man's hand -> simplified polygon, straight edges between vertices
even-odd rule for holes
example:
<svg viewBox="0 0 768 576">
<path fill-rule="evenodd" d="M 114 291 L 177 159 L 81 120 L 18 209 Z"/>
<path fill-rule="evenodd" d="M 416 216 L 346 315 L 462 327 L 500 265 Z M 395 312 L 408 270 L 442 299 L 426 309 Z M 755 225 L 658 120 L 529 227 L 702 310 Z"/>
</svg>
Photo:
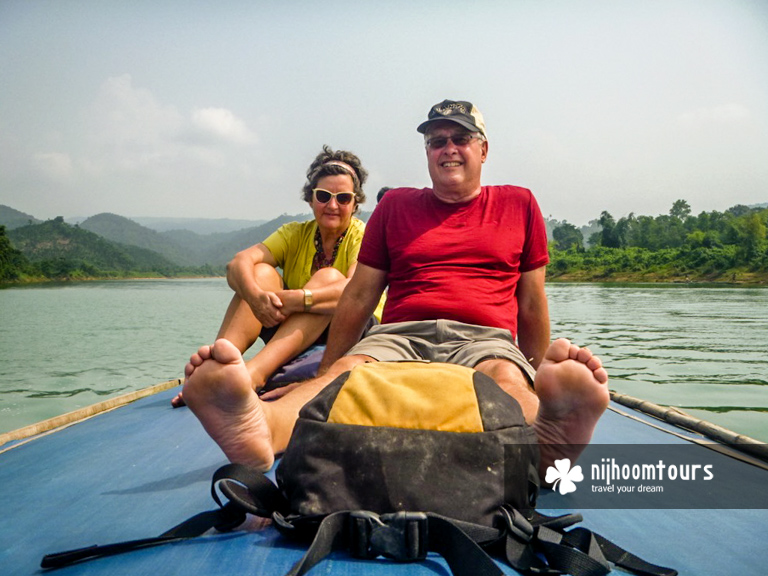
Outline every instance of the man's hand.
<svg viewBox="0 0 768 576">
<path fill-rule="evenodd" d="M 302 385 L 305 381 L 300 381 L 276 388 L 266 392 L 259 394 L 260 399 L 266 401 L 272 401 L 282 397 L 292 390 Z"/>
</svg>

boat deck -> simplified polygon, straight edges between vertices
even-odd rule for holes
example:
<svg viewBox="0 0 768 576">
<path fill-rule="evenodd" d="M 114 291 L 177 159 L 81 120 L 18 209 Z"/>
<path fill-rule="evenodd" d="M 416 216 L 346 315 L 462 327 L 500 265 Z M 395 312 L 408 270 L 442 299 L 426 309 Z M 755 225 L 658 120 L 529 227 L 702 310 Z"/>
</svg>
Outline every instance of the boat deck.
<svg viewBox="0 0 768 576">
<path fill-rule="evenodd" d="M 168 403 L 177 390 L 171 389 L 68 427 L 12 445 L 0 452 L 0 492 L 3 504 L 3 519 L 0 525 L 0 573 L 8 576 L 44 573 L 38 566 L 44 554 L 75 548 L 157 535 L 192 515 L 215 507 L 208 490 L 212 474 L 226 459 L 187 409 L 173 410 Z M 765 575 L 762 535 L 768 527 L 768 510 L 607 510 L 583 510 L 584 525 L 652 562 L 673 567 L 685 575 Z M 303 553 L 302 548 L 280 537 L 272 527 L 258 531 L 211 535 L 192 540 L 100 559 L 56 570 L 57 575 L 160 575 L 281 574 L 287 572 Z M 686 442 L 643 422 L 668 429 L 673 427 L 612 403 L 612 407 L 638 417 L 629 418 L 613 410 L 606 412 L 596 431 L 593 443 L 663 443 Z M 312 574 L 354 575 L 449 574 L 443 559 L 433 555 L 423 564 L 398 564 L 386 561 L 360 561 L 339 552 L 312 570 Z M 551 492 L 540 497 L 539 508 L 546 512 L 548 498 L 557 495 Z M 510 575 L 517 572 L 505 566 Z"/>
</svg>

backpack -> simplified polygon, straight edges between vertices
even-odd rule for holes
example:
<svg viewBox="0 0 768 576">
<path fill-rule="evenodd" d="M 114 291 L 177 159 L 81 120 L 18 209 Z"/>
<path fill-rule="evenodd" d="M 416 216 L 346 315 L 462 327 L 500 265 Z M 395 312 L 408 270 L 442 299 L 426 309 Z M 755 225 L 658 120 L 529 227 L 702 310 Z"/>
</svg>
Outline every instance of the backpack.
<svg viewBox="0 0 768 576">
<path fill-rule="evenodd" d="M 212 495 L 221 508 L 198 515 L 155 538 L 82 549 L 46 556 L 41 565 L 46 568 L 197 536 L 214 526 L 219 531 L 232 530 L 244 521 L 246 512 L 271 519 L 284 536 L 308 543 L 307 552 L 288 574 L 302 576 L 336 548 L 346 549 L 357 558 L 385 557 L 401 561 L 423 561 L 429 552 L 441 553 L 455 576 L 504 574 L 489 554 L 500 556 L 522 574 L 571 574 L 585 576 L 607 574 L 612 562 L 638 574 L 676 575 L 675 570 L 651 565 L 585 528 L 566 529 L 582 520 L 578 513 L 549 518 L 534 511 L 539 488 L 539 454 L 535 431 L 525 422 L 520 405 L 487 376 L 463 366 L 422 362 L 365 363 L 338 377 L 302 408 L 290 440 L 275 472 L 276 485 L 260 472 L 233 463 L 219 469 L 213 477 Z"/>
</svg>

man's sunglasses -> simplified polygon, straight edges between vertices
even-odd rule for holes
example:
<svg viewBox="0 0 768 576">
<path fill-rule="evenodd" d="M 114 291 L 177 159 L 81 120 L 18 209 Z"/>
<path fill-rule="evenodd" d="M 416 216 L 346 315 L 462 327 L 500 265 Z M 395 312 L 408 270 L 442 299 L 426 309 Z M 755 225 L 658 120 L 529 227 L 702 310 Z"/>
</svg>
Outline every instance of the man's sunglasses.
<svg viewBox="0 0 768 576">
<path fill-rule="evenodd" d="M 426 145 L 432 150 L 436 150 L 444 148 L 450 140 L 454 145 L 462 147 L 466 146 L 474 139 L 478 139 L 482 140 L 482 136 L 469 133 L 456 135 L 448 137 L 437 137 L 431 138 L 426 141 Z"/>
<path fill-rule="evenodd" d="M 339 205 L 345 205 L 349 204 L 354 200 L 355 196 L 354 192 L 345 192 L 333 193 L 321 188 L 313 189 L 314 198 L 318 203 L 325 204 L 329 202 L 334 197 Z"/>
</svg>

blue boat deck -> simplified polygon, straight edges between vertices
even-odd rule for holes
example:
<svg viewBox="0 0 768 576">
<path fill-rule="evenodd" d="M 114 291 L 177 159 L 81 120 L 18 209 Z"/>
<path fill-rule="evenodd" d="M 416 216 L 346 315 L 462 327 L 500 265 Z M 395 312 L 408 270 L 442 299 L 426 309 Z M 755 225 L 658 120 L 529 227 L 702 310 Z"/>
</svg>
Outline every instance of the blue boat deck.
<svg viewBox="0 0 768 576">
<path fill-rule="evenodd" d="M 0 573 L 7 576 L 45 573 L 39 566 L 42 555 L 85 546 L 155 536 L 198 512 L 215 508 L 209 492 L 211 475 L 226 459 L 187 409 L 172 410 L 169 403 L 176 390 L 172 389 L 57 431 L 20 443 L 0 453 L 0 492 L 3 504 L 3 518 L 0 528 Z M 607 510 L 583 510 L 584 526 L 602 534 L 652 562 L 676 568 L 683 575 L 765 575 L 762 535 L 768 527 L 768 510 Z M 157 575 L 284 574 L 302 555 L 303 549 L 279 536 L 272 527 L 257 531 L 209 535 L 192 540 L 105 558 L 56 570 L 55 575 Z M 311 574 L 355 575 L 364 574 L 449 574 L 443 559 L 433 555 L 423 564 L 397 564 L 392 562 L 354 560 L 339 551 L 314 569 Z M 611 410 L 601 419 L 593 443 L 672 443 L 685 441 Z M 538 507 L 546 512 L 549 493 L 542 496 Z M 619 411 L 638 413 L 618 406 Z M 640 420 L 654 420 L 641 414 Z M 505 566 L 510 575 L 517 572 Z"/>
</svg>

